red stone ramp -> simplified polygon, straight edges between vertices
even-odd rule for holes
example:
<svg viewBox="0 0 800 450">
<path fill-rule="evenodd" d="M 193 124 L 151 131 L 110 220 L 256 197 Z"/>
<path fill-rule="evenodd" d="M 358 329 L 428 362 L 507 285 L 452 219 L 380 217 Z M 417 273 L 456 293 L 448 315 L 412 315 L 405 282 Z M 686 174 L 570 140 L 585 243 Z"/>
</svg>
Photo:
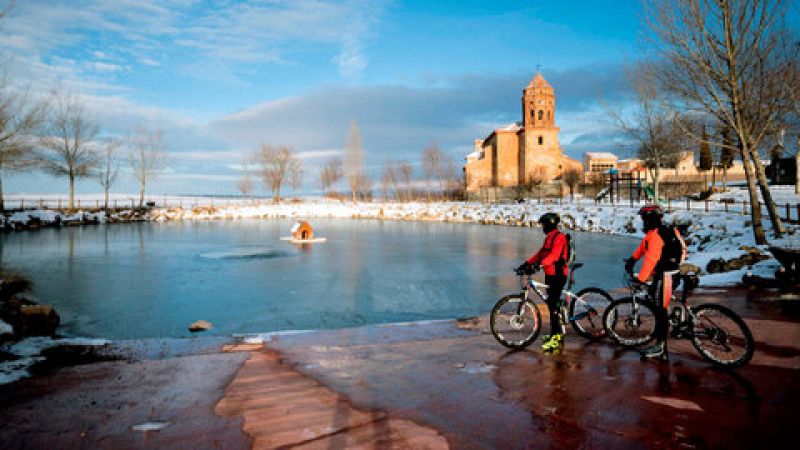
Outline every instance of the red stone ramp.
<svg viewBox="0 0 800 450">
<path fill-rule="evenodd" d="M 244 420 L 243 430 L 253 439 L 253 449 L 289 448 L 318 449 L 337 449 L 348 448 L 371 449 L 375 448 L 434 449 L 449 448 L 447 441 L 438 431 L 407 420 L 395 419 L 382 411 L 366 411 L 355 409 L 348 400 L 314 380 L 297 372 L 282 362 L 280 353 L 260 346 L 245 345 L 227 347 L 225 351 L 251 351 L 250 355 L 226 389 L 222 398 L 215 407 L 215 412 L 223 417 L 242 416 Z"/>
</svg>

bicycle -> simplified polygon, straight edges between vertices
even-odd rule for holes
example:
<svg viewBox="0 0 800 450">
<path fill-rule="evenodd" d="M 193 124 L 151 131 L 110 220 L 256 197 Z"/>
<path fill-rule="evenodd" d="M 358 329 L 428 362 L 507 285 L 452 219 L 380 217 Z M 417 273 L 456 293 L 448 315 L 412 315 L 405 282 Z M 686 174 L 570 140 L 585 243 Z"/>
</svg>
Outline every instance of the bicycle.
<svg viewBox="0 0 800 450">
<path fill-rule="evenodd" d="M 534 300 L 537 296 L 543 304 L 548 286 L 533 279 L 533 271 L 521 272 L 514 269 L 520 279 L 521 288 L 520 293 L 506 295 L 496 302 L 490 316 L 490 326 L 493 336 L 504 346 L 515 349 L 525 348 L 537 338 L 542 326 L 541 314 Z M 582 262 L 569 265 L 568 284 L 562 292 L 559 311 L 562 328 L 566 322 L 570 322 L 578 335 L 591 340 L 605 337 L 605 330 L 600 321 L 604 310 L 614 300 L 607 292 L 599 288 L 591 287 L 583 289 L 576 294 L 571 291 L 574 285 L 574 272 L 584 264 Z"/>
<path fill-rule="evenodd" d="M 754 352 L 754 339 L 748 326 L 737 314 L 728 308 L 714 303 L 705 303 L 693 306 L 688 303 L 689 294 L 699 285 L 699 278 L 694 274 L 680 274 L 678 278 L 683 291 L 676 302 L 674 294 L 669 302 L 671 306 L 668 315 L 670 330 L 669 337 L 690 340 L 696 349 L 706 360 L 723 367 L 741 367 L 749 362 Z M 606 308 L 603 318 L 603 325 L 608 335 L 615 343 L 629 348 L 646 344 L 654 339 L 656 319 L 655 309 L 662 306 L 655 303 L 648 291 L 649 285 L 639 282 L 634 278 L 632 273 L 626 272 L 624 280 L 631 292 L 630 296 L 616 300 Z"/>
</svg>

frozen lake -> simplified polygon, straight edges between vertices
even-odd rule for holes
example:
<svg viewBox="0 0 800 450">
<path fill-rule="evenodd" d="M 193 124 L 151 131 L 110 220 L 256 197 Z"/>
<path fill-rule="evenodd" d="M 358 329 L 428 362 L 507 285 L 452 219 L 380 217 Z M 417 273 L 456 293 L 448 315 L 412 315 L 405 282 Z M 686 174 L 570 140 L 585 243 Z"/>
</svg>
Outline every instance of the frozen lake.
<svg viewBox="0 0 800 450">
<path fill-rule="evenodd" d="M 212 322 L 215 328 L 205 334 L 227 334 L 345 327 L 367 324 L 451 318 L 487 314 L 500 295 L 518 289 L 518 282 L 511 270 L 540 246 L 543 238 L 542 229 L 464 224 L 318 219 L 312 221 L 316 234 L 327 238 L 327 242 L 298 246 L 281 240 L 293 223 L 291 219 L 117 224 L 20 232 L 0 236 L 0 263 L 31 276 L 35 284 L 34 294 L 47 304 L 55 305 L 62 318 L 62 334 L 120 339 L 186 336 L 188 324 L 200 319 Z M 578 288 L 593 285 L 605 288 L 620 286 L 622 259 L 630 255 L 638 242 L 632 238 L 573 232 L 579 260 L 587 265 L 578 271 Z"/>
</svg>

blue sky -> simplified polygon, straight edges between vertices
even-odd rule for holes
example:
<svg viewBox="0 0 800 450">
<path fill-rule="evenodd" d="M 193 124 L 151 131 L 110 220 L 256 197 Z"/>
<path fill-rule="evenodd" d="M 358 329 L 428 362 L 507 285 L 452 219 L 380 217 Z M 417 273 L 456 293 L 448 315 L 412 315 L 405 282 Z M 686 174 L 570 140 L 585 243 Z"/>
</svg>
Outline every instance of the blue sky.
<svg viewBox="0 0 800 450">
<path fill-rule="evenodd" d="M 494 128 L 519 119 L 521 91 L 539 68 L 555 88 L 562 147 L 566 153 L 579 158 L 584 151 L 618 149 L 616 132 L 605 113 L 625 101 L 624 66 L 639 59 L 640 7 L 639 1 L 372 1 L 278 0 L 253 2 L 174 0 L 73 1 L 19 1 L 0 25 L 0 45 L 9 79 L 42 95 L 57 87 L 80 94 L 90 115 L 107 135 L 125 135 L 140 126 L 163 129 L 172 165 L 148 190 L 153 193 L 234 194 L 240 160 L 262 142 L 289 145 L 302 157 L 307 171 L 304 192 L 316 190 L 318 168 L 330 157 L 341 154 L 350 120 L 356 120 L 361 131 L 366 162 L 376 175 L 387 157 L 417 163 L 422 149 L 433 141 L 459 161 L 470 152 L 473 139 L 484 136 Z M 14 175 L 4 186 L 8 193 L 66 192 L 66 182 L 37 172 Z M 92 180 L 83 180 L 78 192 L 98 192 L 100 186 Z M 114 190 L 118 192 L 133 192 L 133 181 L 125 179 Z"/>
</svg>

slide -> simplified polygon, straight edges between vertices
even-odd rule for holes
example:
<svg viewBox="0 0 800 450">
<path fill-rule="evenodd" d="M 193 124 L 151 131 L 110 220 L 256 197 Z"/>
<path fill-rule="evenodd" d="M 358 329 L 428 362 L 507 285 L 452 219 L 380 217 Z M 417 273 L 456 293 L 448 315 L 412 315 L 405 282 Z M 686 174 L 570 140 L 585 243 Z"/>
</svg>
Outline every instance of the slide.
<svg viewBox="0 0 800 450">
<path fill-rule="evenodd" d="M 601 200 L 607 196 L 609 192 L 609 188 L 605 188 L 598 192 L 595 198 L 597 200 Z"/>
<path fill-rule="evenodd" d="M 648 184 L 644 184 L 646 185 L 643 185 L 642 190 L 647 197 L 652 200 L 654 197 L 654 190 L 652 186 Z M 663 206 L 667 202 L 663 198 L 659 198 L 657 202 Z"/>
</svg>

